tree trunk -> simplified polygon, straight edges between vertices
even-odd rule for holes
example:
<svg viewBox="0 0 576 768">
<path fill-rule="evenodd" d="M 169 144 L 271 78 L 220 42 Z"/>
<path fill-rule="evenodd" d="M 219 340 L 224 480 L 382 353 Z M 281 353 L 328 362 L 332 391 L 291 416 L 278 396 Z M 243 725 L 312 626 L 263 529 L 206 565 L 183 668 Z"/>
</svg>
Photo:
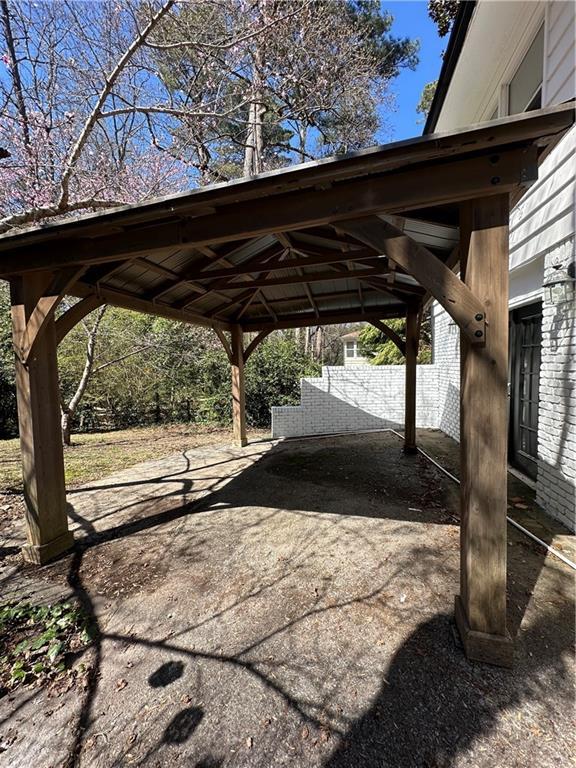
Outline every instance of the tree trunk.
<svg viewBox="0 0 576 768">
<path fill-rule="evenodd" d="M 248 123 L 244 161 L 244 176 L 252 176 L 263 172 L 263 154 L 264 148 L 263 121 L 266 110 L 263 97 L 264 92 L 261 73 L 262 65 L 260 53 L 257 47 L 254 53 L 254 66 L 252 78 L 252 95 L 248 113 Z"/>
<path fill-rule="evenodd" d="M 323 330 L 322 326 L 318 326 L 316 330 L 315 341 L 315 353 L 317 362 L 322 362 L 323 352 Z"/>
<path fill-rule="evenodd" d="M 70 446 L 71 444 L 70 413 L 66 410 L 62 410 L 61 415 L 61 420 L 62 438 L 64 446 Z"/>
<path fill-rule="evenodd" d="M 61 405 L 61 416 L 62 438 L 64 445 L 71 446 L 71 422 L 78 406 L 87 388 L 93 368 L 95 348 L 96 344 L 98 330 L 107 307 L 104 305 L 98 312 L 96 319 L 92 327 L 88 332 L 88 340 L 86 350 L 86 358 L 83 372 L 76 390 L 69 403 Z"/>
</svg>

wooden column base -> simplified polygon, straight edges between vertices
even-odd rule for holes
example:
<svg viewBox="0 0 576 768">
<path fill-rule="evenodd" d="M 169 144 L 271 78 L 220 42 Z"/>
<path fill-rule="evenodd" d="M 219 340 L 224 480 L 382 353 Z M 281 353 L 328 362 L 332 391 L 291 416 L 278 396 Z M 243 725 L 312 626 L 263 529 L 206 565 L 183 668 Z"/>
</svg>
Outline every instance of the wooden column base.
<svg viewBox="0 0 576 768">
<path fill-rule="evenodd" d="M 235 445 L 238 447 L 245 447 L 248 443 L 248 442 L 247 438 L 242 438 L 238 439 L 235 439 Z"/>
<path fill-rule="evenodd" d="M 23 559 L 25 562 L 37 565 L 42 565 L 57 558 L 72 548 L 74 544 L 73 534 L 68 531 L 54 540 L 42 545 L 27 545 L 23 546 L 21 551 Z"/>
<path fill-rule="evenodd" d="M 460 596 L 455 596 L 455 620 L 464 648 L 467 657 L 472 661 L 482 662 L 506 668 L 512 668 L 514 660 L 514 643 L 508 634 L 503 636 L 476 631 L 470 628 Z"/>
<path fill-rule="evenodd" d="M 412 455 L 417 454 L 418 450 L 416 445 L 409 445 L 405 444 L 403 447 L 403 450 L 405 454 Z"/>
</svg>

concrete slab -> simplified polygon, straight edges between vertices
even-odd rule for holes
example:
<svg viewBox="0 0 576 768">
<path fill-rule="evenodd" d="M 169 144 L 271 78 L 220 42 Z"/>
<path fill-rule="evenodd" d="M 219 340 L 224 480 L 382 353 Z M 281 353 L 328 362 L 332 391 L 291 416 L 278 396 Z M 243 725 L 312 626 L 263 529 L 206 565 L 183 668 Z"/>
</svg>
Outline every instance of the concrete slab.
<svg viewBox="0 0 576 768">
<path fill-rule="evenodd" d="M 99 622 L 100 640 L 80 661 L 88 666 L 86 685 L 56 694 L 47 690 L 20 690 L 0 700 L 0 766 L 192 766 L 196 768 L 296 766 L 306 768 L 449 766 L 567 766 L 574 746 L 569 721 L 574 692 L 572 572 L 513 530 L 509 530 L 510 626 L 516 641 L 516 666 L 511 672 L 468 662 L 453 637 L 452 604 L 458 589 L 459 542 L 457 488 L 422 457 L 404 455 L 401 440 L 388 433 L 197 450 L 121 472 L 68 495 L 78 544 L 71 557 L 40 570 L 19 567 L 6 574 L 4 595 L 75 594 Z M 433 434 L 421 433 L 420 439 L 454 457 L 457 447 Z"/>
</svg>

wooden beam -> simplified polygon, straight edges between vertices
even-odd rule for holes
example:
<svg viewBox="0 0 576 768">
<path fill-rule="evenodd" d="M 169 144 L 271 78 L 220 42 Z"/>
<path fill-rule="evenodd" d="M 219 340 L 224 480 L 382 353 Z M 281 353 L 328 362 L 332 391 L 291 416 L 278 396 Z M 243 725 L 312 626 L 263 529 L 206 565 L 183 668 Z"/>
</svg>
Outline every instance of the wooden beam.
<svg viewBox="0 0 576 768">
<path fill-rule="evenodd" d="M 197 292 L 202 294 L 191 300 L 195 301 L 212 292 L 220 298 L 224 297 L 224 294 L 219 293 L 217 284 L 206 286 L 199 282 L 199 280 L 210 279 L 217 276 L 212 272 L 221 272 L 228 274 L 237 267 L 223 256 L 216 261 L 222 261 L 229 265 L 224 270 L 210 270 L 206 269 L 210 264 L 215 263 L 214 260 L 208 260 L 208 264 L 205 262 L 194 263 L 180 274 L 174 273 L 175 279 L 169 283 L 166 283 L 153 293 L 150 297 L 155 300 L 174 289 L 176 287 L 182 285 L 190 285 Z M 262 260 L 276 254 L 277 245 L 276 248 L 267 248 L 265 252 L 259 254 L 248 261 L 249 264 L 255 263 L 259 264 Z"/>
<path fill-rule="evenodd" d="M 368 321 L 375 319 L 405 317 L 406 304 L 389 305 L 384 306 L 366 307 L 364 314 L 360 309 L 353 311 L 349 309 L 337 311 L 321 312 L 319 319 L 315 314 L 299 313 L 292 315 L 279 315 L 274 323 L 264 319 L 250 318 L 242 323 L 242 327 L 245 332 L 260 330 L 271 330 L 305 327 L 317 325 L 331 325 L 362 321 Z"/>
<path fill-rule="evenodd" d="M 219 278 L 212 287 L 219 289 L 235 285 L 230 279 L 264 271 L 263 266 L 270 272 L 282 270 L 289 268 L 296 268 L 326 265 L 334 263 L 352 262 L 373 261 L 377 258 L 373 250 L 359 247 L 356 251 L 351 251 L 345 254 L 338 252 L 292 259 L 288 259 L 284 261 L 265 265 L 247 263 L 238 265 L 231 269 L 224 269 L 212 270 L 196 275 L 196 279 Z"/>
<path fill-rule="evenodd" d="M 259 290 L 257 294 L 258 299 L 265 308 L 268 313 L 272 318 L 275 322 L 277 320 L 277 316 L 274 310 L 272 309 L 263 293 Z"/>
<path fill-rule="evenodd" d="M 460 257 L 460 246 L 458 243 L 452 250 L 444 262 L 447 268 L 448 268 L 452 271 L 456 272 Z M 434 300 L 434 298 L 428 290 L 423 297 L 422 302 L 422 308 L 425 312 L 430 306 Z"/>
<path fill-rule="evenodd" d="M 256 288 L 262 288 L 287 285 L 296 285 L 305 283 L 340 280 L 345 279 L 352 280 L 375 276 L 381 276 L 387 270 L 386 261 L 382 258 L 382 266 L 336 273 L 330 271 L 296 274 L 279 278 L 263 279 L 257 279 L 253 281 L 244 281 L 231 284 L 220 290 L 238 290 L 251 287 Z M 284 268 L 290 268 L 290 262 L 287 262 Z"/>
<path fill-rule="evenodd" d="M 420 317 L 418 309 L 409 308 L 406 317 L 405 371 L 405 413 L 404 436 L 404 452 L 408 454 L 417 452 L 416 437 L 416 414 L 417 360 L 419 343 Z"/>
<path fill-rule="evenodd" d="M 461 333 L 461 574 L 460 595 L 456 599 L 456 619 L 467 656 L 472 659 L 505 666 L 512 664 L 513 648 L 506 624 L 507 496 L 507 389 L 508 367 L 508 195 L 474 201 L 462 211 L 461 240 L 461 266 L 466 285 L 489 307 L 489 331 L 484 348 L 472 345 L 467 335 Z"/>
<path fill-rule="evenodd" d="M 74 267 L 61 270 L 52 275 L 43 293 L 38 299 L 31 313 L 28 317 L 25 328 L 19 338 L 15 338 L 15 351 L 25 365 L 34 353 L 34 348 L 39 342 L 45 328 L 54 317 L 55 310 L 65 294 L 69 291 L 86 269 L 85 267 Z"/>
<path fill-rule="evenodd" d="M 56 319 L 55 324 L 56 344 L 59 345 L 65 336 L 85 317 L 100 306 L 105 303 L 102 298 L 94 294 L 82 299 L 71 307 Z"/>
<path fill-rule="evenodd" d="M 249 358 L 255 350 L 260 344 L 272 331 L 270 330 L 265 330 L 258 333 L 245 350 L 243 355 L 245 364 Z"/>
<path fill-rule="evenodd" d="M 381 321 L 379 320 L 371 320 L 370 323 L 372 325 L 380 331 L 390 339 L 404 356 L 406 355 L 406 344 L 396 332 L 390 327 Z"/>
<path fill-rule="evenodd" d="M 235 322 L 239 322 L 241 318 L 247 311 L 257 296 L 258 290 L 256 290 L 250 293 L 242 303 L 240 310 L 235 317 Z"/>
<path fill-rule="evenodd" d="M 380 250 L 412 276 L 435 297 L 474 345 L 483 345 L 486 339 L 486 308 L 470 288 L 466 285 L 441 261 L 425 248 L 396 228 L 376 217 L 370 217 L 365 219 L 347 222 L 341 225 L 342 229 L 356 237 L 360 241 Z"/>
<path fill-rule="evenodd" d="M 105 303 L 122 308 L 175 320 L 182 322 L 191 323 L 210 328 L 217 326 L 224 330 L 229 330 L 228 322 L 213 319 L 202 315 L 192 313 L 188 311 L 177 309 L 167 304 L 155 303 L 142 299 L 137 295 L 123 290 L 101 287 L 97 294 Z M 95 295 L 95 290 L 90 286 L 79 282 L 74 286 L 73 295 L 82 298 Z"/>
<path fill-rule="evenodd" d="M 152 227 L 140 228 L 93 238 L 61 238 L 55 253 L 50 249 L 24 245 L 15 248 L 2 259 L 0 277 L 32 269 L 40 269 L 50 263 L 52 267 L 101 263 L 123 257 L 145 255 L 155 251 L 181 245 L 203 246 L 249 238 L 268 233 L 294 230 L 337 222 L 358 216 L 401 212 L 419 207 L 458 202 L 484 195 L 507 193 L 537 176 L 536 166 L 537 152 L 535 147 L 504 149 L 498 154 L 492 152 L 478 156 L 446 161 L 423 167 L 407 167 L 377 176 L 347 180 L 323 190 L 311 189 L 261 197 L 256 201 L 236 202 L 218 209 L 216 213 L 184 221 L 159 223 Z"/>
<path fill-rule="evenodd" d="M 85 276 L 88 281 L 93 285 L 97 285 L 101 282 L 113 276 L 124 268 L 129 266 L 134 262 L 134 257 L 113 262 L 107 262 L 104 264 L 90 267 Z"/>
<path fill-rule="evenodd" d="M 276 313 L 280 306 L 288 305 L 299 306 L 303 305 L 310 306 L 309 298 L 305 295 L 270 299 L 268 297 L 268 302 Z M 314 294 L 315 300 L 319 307 L 322 312 L 321 302 L 337 299 L 356 299 L 359 291 L 353 290 L 347 291 L 331 292 L 319 294 Z M 244 315 L 249 306 L 248 302 L 241 312 L 233 318 L 233 322 L 239 322 L 240 318 Z M 376 296 L 377 291 L 370 291 L 369 293 L 363 292 L 363 301 L 366 296 Z M 395 298 L 400 301 L 400 297 L 396 296 Z"/>
<path fill-rule="evenodd" d="M 231 328 L 232 352 L 231 364 L 232 384 L 232 395 L 233 427 L 234 441 L 237 446 L 242 447 L 247 444 L 245 404 L 244 350 L 243 347 L 243 332 L 241 326 L 234 324 Z"/>
<path fill-rule="evenodd" d="M 25 561 L 41 565 L 73 547 L 73 538 L 68 529 L 62 439 L 60 424 L 59 393 L 54 315 L 49 313 L 43 324 L 43 332 L 37 339 L 32 353 L 25 364 L 17 355 L 15 364 L 20 443 L 22 459 L 27 543 L 21 550 Z M 19 346 L 27 326 L 44 294 L 52 275 L 38 272 L 11 280 L 12 327 L 15 346 Z"/>
</svg>

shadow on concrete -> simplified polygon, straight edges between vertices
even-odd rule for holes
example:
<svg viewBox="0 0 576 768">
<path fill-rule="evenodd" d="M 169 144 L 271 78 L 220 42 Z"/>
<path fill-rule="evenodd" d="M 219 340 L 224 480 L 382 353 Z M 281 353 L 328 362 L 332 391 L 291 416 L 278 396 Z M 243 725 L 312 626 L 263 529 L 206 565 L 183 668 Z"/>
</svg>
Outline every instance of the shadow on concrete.
<svg viewBox="0 0 576 768">
<path fill-rule="evenodd" d="M 573 645 L 573 629 L 565 614 L 565 601 L 542 600 L 536 617 L 520 628 L 540 577 L 545 553 L 512 532 L 510 554 L 510 623 L 517 638 L 517 664 L 513 672 L 468 663 L 453 637 L 452 616 L 440 611 L 419 625 L 401 641 L 386 668 L 377 671 L 381 684 L 368 709 L 349 720 L 337 714 L 336 699 L 324 701 L 327 720 L 311 705 L 305 680 L 315 674 L 309 661 L 299 659 L 289 648 L 290 631 L 310 620 L 326 622 L 324 631 L 331 632 L 329 616 L 342 609 L 370 605 L 385 597 L 393 576 L 410 570 L 424 585 L 439 565 L 433 537 L 436 527 L 455 523 L 455 488 L 422 457 L 403 455 L 400 440 L 391 434 L 283 443 L 274 446 L 222 486 L 222 475 L 213 480 L 215 490 L 196 502 L 175 506 L 171 490 L 163 501 L 155 497 L 152 479 L 150 503 L 129 509 L 130 518 L 101 531 L 71 508 L 71 516 L 81 523 L 84 533 L 71 556 L 51 567 L 55 574 L 65 573 L 68 583 L 99 631 L 66 766 L 80 765 L 86 736 L 96 716 L 95 706 L 102 666 L 103 643 L 120 643 L 180 658 L 160 665 L 148 678 L 150 687 L 165 688 L 183 676 L 186 668 L 206 662 L 255 678 L 265 691 L 283 701 L 286 710 L 317 735 L 320 755 L 299 754 L 296 764 L 341 768 L 406 768 L 415 766 L 452 767 L 517 706 L 551 707 L 554 712 L 568 711 L 573 691 L 567 662 Z M 303 565 L 317 555 L 315 549 L 300 541 L 278 574 L 181 631 L 168 631 L 160 638 L 108 630 L 100 625 L 91 588 L 81 562 L 91 551 L 123 539 L 127 548 L 133 536 L 158 530 L 179 519 L 212 514 L 216 511 L 230 510 L 234 537 L 253 536 L 270 517 L 290 509 L 294 514 L 329 520 L 337 539 L 351 535 L 346 525 L 351 516 L 391 521 L 390 536 L 402 534 L 408 522 L 430 526 L 429 545 L 410 548 L 394 562 L 393 574 L 359 594 L 328 603 L 321 589 L 308 608 L 282 620 L 236 653 L 197 650 L 178 639 L 193 628 L 238 610 L 248 610 L 255 598 L 304 570 Z M 185 751 L 170 754 L 197 768 L 215 768 L 226 764 L 249 767 L 283 765 L 279 751 L 299 737 L 290 732 L 283 739 L 281 730 L 255 757 L 248 747 L 231 762 L 204 744 L 192 744 L 207 715 L 201 705 L 191 702 L 177 712 L 137 764 L 157 764 L 151 759 L 168 746 Z M 285 660 L 259 662 L 250 655 L 273 639 L 287 643 Z M 559 568 L 547 575 L 550 594 L 566 594 L 569 575 Z M 190 555 L 197 570 L 203 566 L 193 549 L 198 542 L 187 542 L 185 547 L 171 551 L 172 559 Z M 497 743 L 482 765 L 496 765 L 495 758 L 511 752 Z M 265 509 L 257 523 L 244 519 L 243 511 L 247 506 Z M 280 670 L 288 670 L 300 683 L 294 687 L 282 683 Z M 514 752 L 522 765 L 523 745 L 515 743 Z M 374 546 L 367 533 L 364 546 Z M 555 701 L 546 699 L 553 687 Z M 383 551 L 379 561 L 382 565 L 387 559 Z"/>
</svg>

